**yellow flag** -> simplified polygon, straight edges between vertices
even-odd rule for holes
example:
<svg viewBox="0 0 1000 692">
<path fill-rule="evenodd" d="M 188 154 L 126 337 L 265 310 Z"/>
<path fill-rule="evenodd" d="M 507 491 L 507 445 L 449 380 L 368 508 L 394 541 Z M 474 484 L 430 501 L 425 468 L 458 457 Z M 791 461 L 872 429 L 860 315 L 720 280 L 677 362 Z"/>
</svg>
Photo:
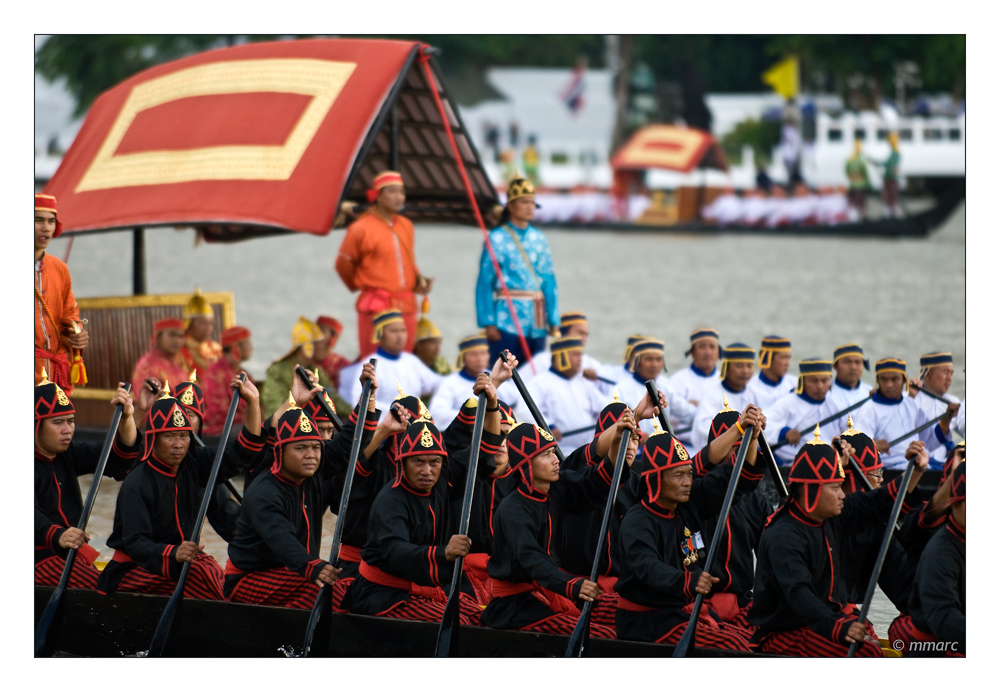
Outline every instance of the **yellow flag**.
<svg viewBox="0 0 1000 692">
<path fill-rule="evenodd" d="M 799 80 L 799 66 L 797 57 L 791 56 L 779 62 L 762 75 L 763 82 L 771 86 L 774 90 L 787 99 L 795 98 L 798 94 Z"/>
</svg>

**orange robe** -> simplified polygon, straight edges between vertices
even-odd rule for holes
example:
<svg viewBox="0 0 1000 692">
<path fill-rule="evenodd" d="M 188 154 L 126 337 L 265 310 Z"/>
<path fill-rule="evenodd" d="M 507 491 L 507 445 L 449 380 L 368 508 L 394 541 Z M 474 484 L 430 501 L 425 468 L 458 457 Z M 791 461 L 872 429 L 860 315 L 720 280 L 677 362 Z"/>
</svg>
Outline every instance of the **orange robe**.
<svg viewBox="0 0 1000 692">
<path fill-rule="evenodd" d="M 69 269 L 63 261 L 46 253 L 35 265 L 35 286 L 48 308 L 48 314 L 36 295 L 34 301 L 35 385 L 41 381 L 41 372 L 44 367 L 50 381 L 56 382 L 68 395 L 72 395 L 73 388 L 69 377 L 70 355 L 66 346 L 60 338 L 60 334 L 70 330 L 73 322 L 79 322 L 79 308 L 71 288 L 71 279 Z M 38 352 L 43 351 L 47 356 Z"/>
<path fill-rule="evenodd" d="M 335 269 L 345 284 L 352 292 L 361 291 L 357 301 L 359 343 L 361 358 L 375 351 L 376 344 L 371 341 L 373 331 L 372 318 L 379 312 L 392 308 L 399 309 L 403 314 L 408 332 L 406 350 L 411 351 L 416 340 L 417 303 L 414 291 L 419 273 L 414 256 L 414 231 L 412 223 L 404 217 L 396 215 L 391 226 L 375 213 L 368 212 L 349 226 L 335 263 Z"/>
</svg>

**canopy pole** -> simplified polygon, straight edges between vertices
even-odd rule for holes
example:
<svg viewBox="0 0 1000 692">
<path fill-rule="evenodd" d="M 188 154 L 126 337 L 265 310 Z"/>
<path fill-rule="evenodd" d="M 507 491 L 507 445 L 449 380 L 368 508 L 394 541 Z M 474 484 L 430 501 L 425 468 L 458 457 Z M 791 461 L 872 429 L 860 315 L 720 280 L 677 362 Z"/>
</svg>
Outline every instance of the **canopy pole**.
<svg viewBox="0 0 1000 692">
<path fill-rule="evenodd" d="M 140 227 L 133 228 L 133 264 L 132 268 L 133 290 L 133 295 L 145 295 L 147 292 L 145 259 L 145 246 L 144 229 Z"/>
<path fill-rule="evenodd" d="M 431 68 L 428 55 L 430 51 L 424 51 L 419 59 L 423 66 L 429 89 L 435 101 L 436 105 L 455 157 L 455 161 L 469 197 L 471 207 L 485 240 L 485 245 L 490 256 L 493 267 L 502 289 L 523 351 L 533 372 L 538 374 L 521 327 L 509 292 L 483 220 L 470 182 L 466 173 L 465 166 L 437 88 L 437 82 Z"/>
</svg>

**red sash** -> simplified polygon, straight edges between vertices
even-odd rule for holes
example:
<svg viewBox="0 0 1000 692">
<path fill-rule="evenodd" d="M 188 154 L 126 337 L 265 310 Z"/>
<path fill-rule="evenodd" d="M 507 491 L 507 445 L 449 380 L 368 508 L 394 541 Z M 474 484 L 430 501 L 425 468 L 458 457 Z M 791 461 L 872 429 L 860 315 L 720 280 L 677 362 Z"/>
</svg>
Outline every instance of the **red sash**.
<svg viewBox="0 0 1000 692">
<path fill-rule="evenodd" d="M 112 557 L 112 561 L 117 562 L 125 563 L 134 562 L 129 556 L 122 551 L 118 549 L 116 549 Z"/>
<path fill-rule="evenodd" d="M 361 553 L 360 549 L 354 546 L 342 544 L 339 551 L 338 556 L 340 559 L 350 562 L 362 562 Z"/>
<path fill-rule="evenodd" d="M 230 559 L 228 559 L 225 567 L 224 574 L 228 576 L 235 575 L 244 575 L 248 572 L 235 567 Z"/>
<path fill-rule="evenodd" d="M 580 615 L 580 610 L 573 601 L 563 596 L 541 586 L 535 582 L 515 583 L 491 578 L 490 582 L 493 595 L 497 598 L 530 592 L 533 596 L 555 612 L 576 616 Z"/>
<path fill-rule="evenodd" d="M 359 571 L 362 576 L 367 580 L 377 584 L 406 591 L 412 595 L 421 596 L 442 602 L 448 602 L 442 587 L 429 587 L 418 585 L 406 579 L 389 574 L 361 560 Z"/>
<path fill-rule="evenodd" d="M 620 609 L 632 612 L 650 612 L 659 610 L 659 608 L 644 606 L 630 601 L 619 595 L 618 603 L 617 605 Z"/>
<path fill-rule="evenodd" d="M 724 622 L 731 622 L 741 613 L 738 604 L 736 594 L 724 592 L 713 593 L 712 596 L 705 598 L 704 603 L 709 606 Z"/>
</svg>

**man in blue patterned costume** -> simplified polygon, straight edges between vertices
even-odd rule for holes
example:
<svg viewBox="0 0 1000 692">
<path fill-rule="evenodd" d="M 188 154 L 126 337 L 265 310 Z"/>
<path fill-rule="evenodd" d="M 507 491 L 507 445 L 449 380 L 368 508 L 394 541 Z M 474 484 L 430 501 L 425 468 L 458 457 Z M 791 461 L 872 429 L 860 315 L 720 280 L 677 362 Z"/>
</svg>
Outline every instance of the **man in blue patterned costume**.
<svg viewBox="0 0 1000 692">
<path fill-rule="evenodd" d="M 536 209 L 534 187 L 531 182 L 517 177 L 509 185 L 507 202 L 498 227 L 489 232 L 489 240 L 516 312 L 516 322 L 512 315 L 488 248 L 484 246 L 476 290 L 477 324 L 486 331 L 490 349 L 490 362 L 494 362 L 505 348 L 523 363 L 527 360 L 518 335 L 518 325 L 523 333 L 531 355 L 544 350 L 546 335 L 558 336 L 559 317 L 558 294 L 553 264 L 548 243 L 540 231 L 531 225 Z"/>
</svg>

